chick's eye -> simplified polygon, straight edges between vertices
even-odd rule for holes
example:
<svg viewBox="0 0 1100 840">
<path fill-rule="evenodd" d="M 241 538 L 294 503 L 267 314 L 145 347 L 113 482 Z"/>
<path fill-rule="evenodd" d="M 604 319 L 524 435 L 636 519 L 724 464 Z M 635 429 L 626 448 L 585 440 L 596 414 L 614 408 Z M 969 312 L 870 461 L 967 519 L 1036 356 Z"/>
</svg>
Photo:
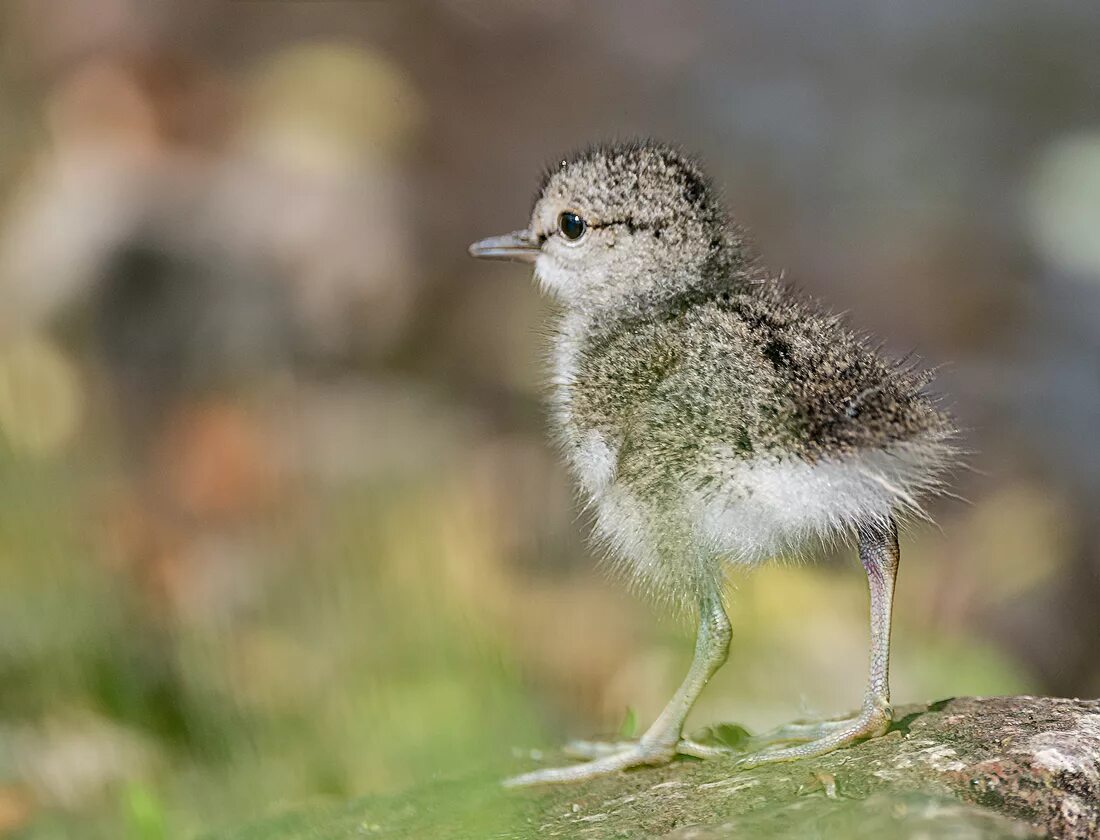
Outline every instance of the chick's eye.
<svg viewBox="0 0 1100 840">
<path fill-rule="evenodd" d="M 581 238 L 585 233 L 587 229 L 587 224 L 585 220 L 577 214 L 570 212 L 563 212 L 559 218 L 559 228 L 563 236 L 568 240 L 575 241 Z"/>
</svg>

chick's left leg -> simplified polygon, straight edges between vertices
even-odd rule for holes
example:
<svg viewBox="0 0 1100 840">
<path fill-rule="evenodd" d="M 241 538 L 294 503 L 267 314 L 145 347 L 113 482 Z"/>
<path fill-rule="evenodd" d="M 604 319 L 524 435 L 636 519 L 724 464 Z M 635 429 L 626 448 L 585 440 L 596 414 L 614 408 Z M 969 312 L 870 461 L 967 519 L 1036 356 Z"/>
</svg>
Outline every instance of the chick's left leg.
<svg viewBox="0 0 1100 840">
<path fill-rule="evenodd" d="M 856 718 L 846 721 L 831 721 L 806 728 L 806 733 L 815 739 L 801 745 L 780 749 L 764 750 L 741 759 L 737 765 L 742 768 L 749 768 L 768 763 L 820 756 L 859 740 L 884 734 L 892 719 L 889 685 L 889 661 L 893 594 L 899 562 L 899 550 L 896 526 L 891 522 L 885 525 L 869 524 L 859 529 L 859 545 L 860 557 L 867 575 L 870 595 L 870 618 L 871 636 L 869 681 L 860 713 Z"/>
<path fill-rule="evenodd" d="M 719 754 L 719 750 L 682 739 L 681 735 L 685 719 L 703 689 L 727 658 L 732 630 L 722 604 L 720 593 L 715 589 L 702 599 L 700 606 L 700 622 L 692 664 L 687 676 L 669 703 L 639 741 L 616 744 L 581 743 L 574 746 L 574 752 L 593 757 L 593 761 L 567 767 L 544 769 L 514 777 L 504 782 L 509 787 L 582 781 L 639 766 L 666 764 L 678 753 L 703 758 Z"/>
</svg>

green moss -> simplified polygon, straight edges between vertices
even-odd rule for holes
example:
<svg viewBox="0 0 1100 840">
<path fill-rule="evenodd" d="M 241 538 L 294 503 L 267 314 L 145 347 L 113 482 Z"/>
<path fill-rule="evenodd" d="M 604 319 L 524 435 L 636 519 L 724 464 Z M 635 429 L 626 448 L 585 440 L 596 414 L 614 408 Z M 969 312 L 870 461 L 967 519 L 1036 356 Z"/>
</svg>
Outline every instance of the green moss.
<svg viewBox="0 0 1100 840">
<path fill-rule="evenodd" d="M 989 759 L 999 748 L 999 735 L 1039 719 L 1051 725 L 1053 709 L 1068 726 L 1081 710 L 1063 707 L 1068 701 L 1009 698 L 994 700 L 961 699 L 899 709 L 898 722 L 887 735 L 822 757 L 739 772 L 731 759 L 706 762 L 683 759 L 667 767 L 638 770 L 571 787 L 505 791 L 490 777 L 427 785 L 392 798 L 365 798 L 338 806 L 285 815 L 239 830 L 210 836 L 207 840 L 294 840 L 353 837 L 572 837 L 623 838 L 665 836 L 690 827 L 692 838 L 747 837 L 824 837 L 867 838 L 963 836 L 978 838 L 1040 837 L 1041 808 L 1021 809 L 1020 804 L 994 791 L 990 773 L 1025 778 L 1036 792 L 1041 773 L 1031 773 L 1029 759 L 1005 758 L 1003 766 Z M 1073 780 L 1051 779 L 1038 800 L 1050 808 L 1073 790 Z M 729 724 L 715 729 L 734 734 L 743 731 Z"/>
</svg>

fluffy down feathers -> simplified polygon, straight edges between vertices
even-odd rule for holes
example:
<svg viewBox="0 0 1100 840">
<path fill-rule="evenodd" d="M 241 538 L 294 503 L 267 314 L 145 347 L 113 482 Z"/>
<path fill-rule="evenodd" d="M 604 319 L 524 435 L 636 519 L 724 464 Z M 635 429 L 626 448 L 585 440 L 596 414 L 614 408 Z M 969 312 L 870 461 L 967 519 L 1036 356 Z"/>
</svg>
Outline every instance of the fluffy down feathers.
<svg viewBox="0 0 1100 840">
<path fill-rule="evenodd" d="M 549 174 L 533 213 L 532 229 L 549 238 L 556 214 L 567 209 L 590 219 L 594 235 L 574 249 L 551 241 L 537 260 L 536 272 L 564 303 L 554 348 L 554 416 L 558 437 L 585 496 L 594 509 L 597 535 L 635 582 L 658 597 L 682 603 L 713 585 L 725 561 L 753 563 L 849 535 L 860 523 L 922 513 L 921 500 L 936 489 L 954 458 L 952 422 L 924 392 L 930 377 L 881 356 L 875 347 L 809 300 L 793 293 L 760 265 L 741 230 L 730 224 L 697 165 L 667 147 L 633 145 L 587 151 Z"/>
</svg>

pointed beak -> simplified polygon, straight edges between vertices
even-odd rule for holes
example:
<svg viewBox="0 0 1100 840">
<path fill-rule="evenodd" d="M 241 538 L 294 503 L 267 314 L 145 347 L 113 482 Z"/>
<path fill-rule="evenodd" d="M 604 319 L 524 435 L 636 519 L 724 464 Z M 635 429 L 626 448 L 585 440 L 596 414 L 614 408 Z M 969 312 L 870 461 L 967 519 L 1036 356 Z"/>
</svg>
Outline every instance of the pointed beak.
<svg viewBox="0 0 1100 840">
<path fill-rule="evenodd" d="M 476 258 L 488 259 L 507 260 L 530 263 L 534 263 L 540 252 L 540 246 L 527 230 L 521 230 L 507 234 L 484 239 L 474 243 L 468 249 L 470 255 Z"/>
</svg>

